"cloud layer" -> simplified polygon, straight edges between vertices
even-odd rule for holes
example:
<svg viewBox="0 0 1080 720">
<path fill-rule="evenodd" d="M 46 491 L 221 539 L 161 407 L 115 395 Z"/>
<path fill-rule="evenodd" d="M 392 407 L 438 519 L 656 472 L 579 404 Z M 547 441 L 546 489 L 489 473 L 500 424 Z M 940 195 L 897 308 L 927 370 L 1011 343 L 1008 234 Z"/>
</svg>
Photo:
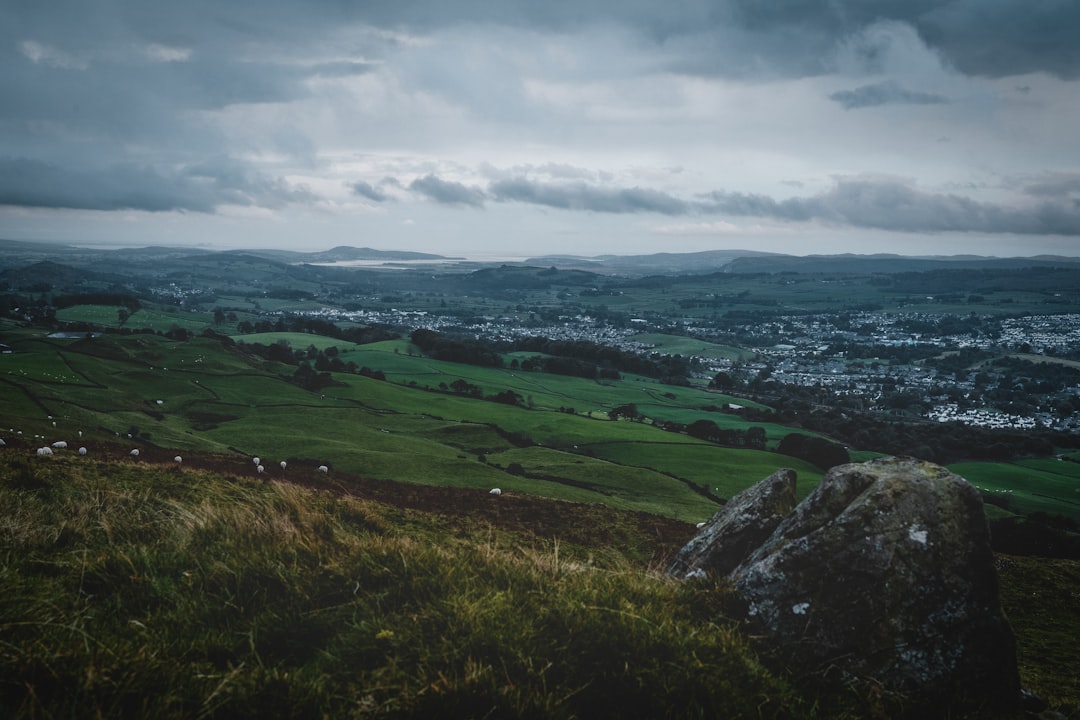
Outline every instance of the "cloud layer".
<svg viewBox="0 0 1080 720">
<path fill-rule="evenodd" d="M 1080 3 L 1013 0 L 856 0 L 616 2 L 612 0 L 364 2 L 241 0 L 224 4 L 202 0 L 158 6 L 134 0 L 58 1 L 0 5 L 0 223 L 17 217 L 25 234 L 78 234 L 87 224 L 62 225 L 63 211 L 93 212 L 101 232 L 133 232 L 109 214 L 137 212 L 147 224 L 156 216 L 202 216 L 197 232 L 243 233 L 237 224 L 214 226 L 211 220 L 246 208 L 264 211 L 283 224 L 314 219 L 344 236 L 376 226 L 387 244 L 416 241 L 401 228 L 444 228 L 445 237 L 497 245 L 492 220 L 565 233 L 585 222 L 598 251 L 617 247 L 628 232 L 656 236 L 647 223 L 722 228 L 724 237 L 737 236 L 740 218 L 762 218 L 782 225 L 883 230 L 891 233 L 1079 236 L 1080 162 L 1074 153 L 1080 117 Z"/>
</svg>

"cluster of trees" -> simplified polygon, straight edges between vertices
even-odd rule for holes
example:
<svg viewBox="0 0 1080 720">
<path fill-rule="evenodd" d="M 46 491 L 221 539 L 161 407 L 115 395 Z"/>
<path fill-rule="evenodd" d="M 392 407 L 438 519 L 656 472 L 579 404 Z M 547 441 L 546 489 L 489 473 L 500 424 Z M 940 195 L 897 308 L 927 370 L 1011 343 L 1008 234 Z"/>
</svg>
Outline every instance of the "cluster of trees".
<svg viewBox="0 0 1080 720">
<path fill-rule="evenodd" d="M 484 396 L 482 388 L 474 384 L 458 378 L 449 384 L 440 383 L 439 389 L 445 392 L 451 391 L 457 394 L 504 404 L 519 406 L 524 405 L 524 400 L 520 394 L 512 390 L 507 389 L 493 395 Z"/>
<path fill-rule="evenodd" d="M 745 429 L 721 428 L 712 420 L 702 419 L 684 426 L 678 423 L 668 422 L 663 423 L 664 429 L 685 433 L 691 436 L 726 447 L 765 450 L 767 437 L 764 428 L 758 427 L 750 427 Z"/>
<path fill-rule="evenodd" d="M 568 376 L 587 378 L 620 379 L 620 374 L 616 370 L 609 368 L 604 368 L 587 361 L 568 357 L 548 356 L 541 356 L 537 355 L 520 361 L 513 359 L 510 364 L 510 369 L 520 369 L 524 371 L 535 371 Z"/>
<path fill-rule="evenodd" d="M 589 378 L 605 378 L 618 379 L 621 372 L 639 374 L 671 384 L 685 385 L 694 366 L 690 359 L 678 355 L 670 356 L 653 353 L 647 356 L 588 341 L 578 340 L 555 340 L 539 336 L 526 337 L 507 342 L 497 343 L 478 338 L 448 334 L 423 328 L 413 331 L 409 339 L 426 355 L 436 359 L 487 367 L 504 367 L 502 352 L 533 352 L 538 354 L 520 361 L 513 359 L 510 368 Z"/>
<path fill-rule="evenodd" d="M 434 359 L 486 367 L 503 367 L 503 360 L 501 355 L 492 343 L 483 340 L 458 336 L 451 336 L 431 330 L 422 328 L 414 330 L 410 337 L 411 341 L 426 355 Z"/>
<path fill-rule="evenodd" d="M 377 325 L 342 328 L 327 320 L 302 316 L 286 316 L 282 315 L 275 320 L 260 320 L 254 323 L 244 320 L 237 324 L 238 333 L 245 334 L 276 332 L 294 332 L 321 335 L 358 344 L 365 344 L 400 338 L 400 333 L 389 327 Z"/>
<path fill-rule="evenodd" d="M 510 349 L 515 351 L 541 353 L 552 356 L 580 360 L 595 364 L 597 376 L 606 371 L 622 372 L 641 375 L 673 384 L 687 384 L 687 378 L 695 368 L 691 359 L 678 355 L 665 355 L 654 353 L 646 355 L 584 340 L 557 340 L 539 336 L 518 338 L 510 344 Z"/>
<path fill-rule="evenodd" d="M 825 471 L 834 466 L 850 462 L 850 457 L 846 448 L 838 444 L 821 437 L 807 435 L 800 433 L 790 433 L 781 439 L 777 447 L 778 452 L 807 461 Z"/>
<path fill-rule="evenodd" d="M 1019 458 L 1052 455 L 1055 447 L 1080 448 L 1080 436 L 1070 433 L 1045 430 L 1017 430 L 995 429 L 960 424 L 889 419 L 848 409 L 832 409 L 813 408 L 805 400 L 787 397 L 773 399 L 773 411 L 745 408 L 738 411 L 738 415 L 751 422 L 771 422 L 779 424 L 796 425 L 835 439 L 850 447 L 872 449 L 888 454 L 913 456 L 941 464 L 972 460 L 1007 461 Z"/>
</svg>

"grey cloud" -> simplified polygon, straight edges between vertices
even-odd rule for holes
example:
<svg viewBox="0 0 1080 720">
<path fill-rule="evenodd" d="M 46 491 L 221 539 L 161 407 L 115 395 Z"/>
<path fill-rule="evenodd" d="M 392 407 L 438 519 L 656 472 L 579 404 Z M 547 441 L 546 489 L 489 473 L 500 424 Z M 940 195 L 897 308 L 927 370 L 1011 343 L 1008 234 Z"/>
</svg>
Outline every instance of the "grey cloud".
<svg viewBox="0 0 1080 720">
<path fill-rule="evenodd" d="M 947 99 L 943 96 L 931 93 L 908 90 L 892 80 L 858 87 L 852 90 L 839 91 L 829 95 L 830 99 L 840 104 L 846 109 L 855 109 L 880 106 L 890 104 L 915 104 L 922 105 L 948 103 Z"/>
<path fill-rule="evenodd" d="M 816 196 L 778 200 L 763 195 L 723 192 L 710 193 L 700 207 L 705 212 L 766 217 L 791 221 L 821 220 L 825 222 L 904 232 L 970 232 L 1042 235 L 1080 235 L 1080 207 L 1074 203 L 1048 201 L 1029 207 L 1009 207 L 982 203 L 958 195 L 927 193 L 895 180 L 848 179 L 840 179 L 832 190 Z"/>
<path fill-rule="evenodd" d="M 1080 202 L 1080 173 L 1049 173 L 1040 180 L 1030 183 L 1024 187 L 1024 192 L 1029 195 L 1064 199 L 1074 195 L 1078 196 Z"/>
<path fill-rule="evenodd" d="M 481 189 L 450 181 L 445 181 L 432 174 L 428 174 L 412 181 L 408 187 L 411 190 L 440 204 L 466 206 L 479 208 L 483 206 L 485 199 L 485 194 Z"/>
<path fill-rule="evenodd" d="M 541 205 L 561 209 L 613 213 L 653 212 L 669 215 L 685 214 L 688 210 L 687 203 L 663 192 L 640 188 L 602 188 L 580 183 L 554 184 L 541 183 L 524 178 L 517 178 L 493 182 L 489 189 L 494 199 L 505 202 L 510 201 Z"/>
<path fill-rule="evenodd" d="M 0 157 L 0 205 L 95 210 L 140 210 L 154 212 L 178 210 L 210 213 L 223 204 L 277 206 L 290 202 L 305 202 L 313 197 L 306 190 L 293 188 L 283 181 L 254 172 L 228 160 L 215 160 L 177 172 L 164 172 L 155 168 L 127 163 L 94 170 L 74 169 L 23 157 Z"/>
<path fill-rule="evenodd" d="M 352 191 L 357 195 L 379 203 L 385 202 L 390 199 L 386 193 L 367 182 L 363 181 L 357 181 L 350 184 Z"/>
<path fill-rule="evenodd" d="M 370 73 L 376 68 L 375 64 L 367 62 L 345 61 L 337 61 L 335 62 L 319 63 L 310 68 L 311 74 L 326 77 L 348 77 Z"/>
</svg>

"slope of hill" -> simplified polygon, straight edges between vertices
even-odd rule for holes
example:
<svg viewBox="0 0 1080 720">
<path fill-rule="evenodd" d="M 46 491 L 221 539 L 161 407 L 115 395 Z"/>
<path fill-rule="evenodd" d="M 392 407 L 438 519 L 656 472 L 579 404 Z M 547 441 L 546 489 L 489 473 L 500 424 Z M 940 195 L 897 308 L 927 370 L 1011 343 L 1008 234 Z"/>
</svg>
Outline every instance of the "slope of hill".
<svg viewBox="0 0 1080 720">
<path fill-rule="evenodd" d="M 723 582 L 674 583 L 652 572 L 694 528 L 634 513 L 505 494 L 388 485 L 372 488 L 368 479 L 346 478 L 332 491 L 308 489 L 287 479 L 261 480 L 231 471 L 234 459 L 193 454 L 181 462 L 154 456 L 114 461 L 70 456 L 38 458 L 5 447 L 0 450 L 0 559 L 0 622 L 5 650 L 0 655 L 0 709 L 6 717 L 382 717 L 742 717 L 753 718 L 896 717 L 905 703 L 873 685 L 784 665 L 784 649 L 741 634 L 737 612 Z M 1075 643 L 1060 641 L 1080 629 L 1080 562 L 1001 557 L 1004 603 L 1018 633 L 1022 682 L 1064 712 L 1080 710 L 1080 693 L 1070 672 L 1079 660 Z M 1052 614 L 1031 606 L 1032 591 L 1060 596 Z M 976 717 L 1004 717 L 990 708 Z"/>
</svg>

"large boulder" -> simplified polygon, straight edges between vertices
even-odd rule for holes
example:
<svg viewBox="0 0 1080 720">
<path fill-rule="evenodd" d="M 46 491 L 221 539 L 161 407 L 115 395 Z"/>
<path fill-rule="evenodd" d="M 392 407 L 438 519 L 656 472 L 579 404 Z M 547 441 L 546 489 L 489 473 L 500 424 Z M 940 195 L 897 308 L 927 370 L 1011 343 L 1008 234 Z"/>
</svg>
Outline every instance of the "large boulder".
<svg viewBox="0 0 1080 720">
<path fill-rule="evenodd" d="M 802 668 L 837 669 L 852 677 L 870 678 L 927 706 L 950 706 L 989 702 L 1014 702 L 1019 693 L 1014 637 L 999 607 L 997 579 L 981 497 L 971 484 L 939 466 L 909 458 L 884 458 L 866 463 L 832 467 L 818 487 L 729 575 L 751 621 L 767 634 L 782 641 L 787 655 Z"/>
<path fill-rule="evenodd" d="M 734 496 L 705 524 L 697 535 L 676 554 L 667 571 L 669 575 L 680 578 L 728 574 L 771 535 L 783 519 L 792 513 L 796 505 L 796 472 L 790 469 L 781 469 L 749 488 Z"/>
</svg>

